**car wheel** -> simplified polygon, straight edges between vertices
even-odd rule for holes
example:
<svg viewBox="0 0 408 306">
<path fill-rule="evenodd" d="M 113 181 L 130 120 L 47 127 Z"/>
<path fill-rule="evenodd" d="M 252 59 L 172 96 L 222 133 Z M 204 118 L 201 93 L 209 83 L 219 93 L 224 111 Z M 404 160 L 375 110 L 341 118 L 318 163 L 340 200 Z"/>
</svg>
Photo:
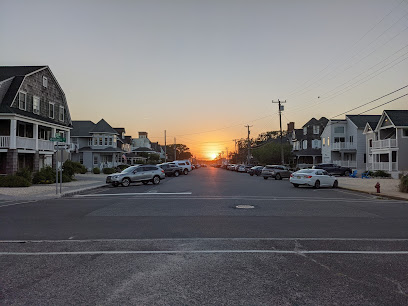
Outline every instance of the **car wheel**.
<svg viewBox="0 0 408 306">
<path fill-rule="evenodd" d="M 318 180 L 317 179 L 314 185 L 314 188 L 317 189 L 321 188 L 320 187 L 320 181 Z"/>
<path fill-rule="evenodd" d="M 154 185 L 156 185 L 160 183 L 160 177 L 159 176 L 155 176 L 152 181 Z"/>
<path fill-rule="evenodd" d="M 281 174 L 276 174 L 275 179 L 276 180 L 280 180 L 283 178 L 279 175 Z"/>
<path fill-rule="evenodd" d="M 187 175 L 188 173 L 188 169 L 184 169 L 183 172 L 184 175 Z"/>
<path fill-rule="evenodd" d="M 333 184 L 333 188 L 338 188 L 338 182 L 336 179 Z"/>
<path fill-rule="evenodd" d="M 175 171 L 174 174 L 175 177 L 178 177 L 180 173 L 178 172 L 180 171 Z"/>
<path fill-rule="evenodd" d="M 142 181 L 143 184 L 146 185 L 148 184 L 148 181 Z"/>
<path fill-rule="evenodd" d="M 121 184 L 123 185 L 121 186 L 128 187 L 130 184 L 130 179 L 129 178 L 125 178 L 123 179 Z"/>
<path fill-rule="evenodd" d="M 349 176 L 350 174 L 351 173 L 347 170 L 344 172 L 344 176 Z"/>
<path fill-rule="evenodd" d="M 265 176 L 263 178 L 266 180 L 269 178 Z"/>
<path fill-rule="evenodd" d="M 250 176 L 253 176 L 255 174 L 251 173 Z"/>
<path fill-rule="evenodd" d="M 299 184 L 293 184 L 294 187 L 298 188 L 299 186 Z"/>
</svg>

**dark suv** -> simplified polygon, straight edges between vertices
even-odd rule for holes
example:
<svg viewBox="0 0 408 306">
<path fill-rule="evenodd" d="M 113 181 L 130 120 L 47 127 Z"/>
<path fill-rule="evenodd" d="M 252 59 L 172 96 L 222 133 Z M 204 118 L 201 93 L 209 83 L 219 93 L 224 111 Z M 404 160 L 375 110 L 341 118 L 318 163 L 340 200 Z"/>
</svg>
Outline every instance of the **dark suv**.
<svg viewBox="0 0 408 306">
<path fill-rule="evenodd" d="M 348 176 L 352 173 L 352 169 L 347 167 L 342 167 L 335 164 L 327 163 L 323 163 L 321 164 L 320 164 L 313 166 L 313 169 L 322 169 L 326 171 L 330 174 L 335 175 Z"/>
<path fill-rule="evenodd" d="M 275 180 L 280 180 L 283 178 L 290 178 L 291 173 L 292 173 L 287 167 L 280 165 L 266 165 L 262 170 L 261 174 L 265 180 L 269 178 L 270 177 L 275 178 Z"/>
<path fill-rule="evenodd" d="M 165 164 L 160 164 L 156 166 L 158 166 L 164 170 L 166 176 L 174 176 L 178 177 L 183 171 L 183 169 L 182 168 L 177 166 L 173 164 L 163 163 Z"/>
</svg>

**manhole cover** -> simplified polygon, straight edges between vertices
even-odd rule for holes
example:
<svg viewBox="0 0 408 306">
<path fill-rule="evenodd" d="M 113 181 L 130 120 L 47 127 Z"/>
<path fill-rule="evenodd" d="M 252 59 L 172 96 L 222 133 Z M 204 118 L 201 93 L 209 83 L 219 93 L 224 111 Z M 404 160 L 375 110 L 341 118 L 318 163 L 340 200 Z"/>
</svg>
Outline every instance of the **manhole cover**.
<svg viewBox="0 0 408 306">
<path fill-rule="evenodd" d="M 235 208 L 240 209 L 251 209 L 255 208 L 254 206 L 250 205 L 239 205 L 235 206 Z"/>
</svg>

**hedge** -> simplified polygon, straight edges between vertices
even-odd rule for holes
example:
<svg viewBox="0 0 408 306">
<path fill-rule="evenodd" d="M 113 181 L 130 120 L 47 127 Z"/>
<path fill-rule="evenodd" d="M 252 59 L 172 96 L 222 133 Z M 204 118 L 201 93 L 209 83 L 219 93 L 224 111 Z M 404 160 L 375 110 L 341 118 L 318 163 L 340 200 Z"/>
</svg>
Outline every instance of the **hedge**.
<svg viewBox="0 0 408 306">
<path fill-rule="evenodd" d="M 5 176 L 0 176 L 0 187 L 27 187 L 31 186 L 31 182 L 29 181 L 25 178 L 21 176 L 15 175 L 9 175 Z"/>
<path fill-rule="evenodd" d="M 100 169 L 96 167 L 94 168 L 92 169 L 94 170 L 92 170 L 94 174 L 100 174 Z"/>
<path fill-rule="evenodd" d="M 103 168 L 103 173 L 106 174 L 112 174 L 116 172 L 114 168 Z"/>
</svg>

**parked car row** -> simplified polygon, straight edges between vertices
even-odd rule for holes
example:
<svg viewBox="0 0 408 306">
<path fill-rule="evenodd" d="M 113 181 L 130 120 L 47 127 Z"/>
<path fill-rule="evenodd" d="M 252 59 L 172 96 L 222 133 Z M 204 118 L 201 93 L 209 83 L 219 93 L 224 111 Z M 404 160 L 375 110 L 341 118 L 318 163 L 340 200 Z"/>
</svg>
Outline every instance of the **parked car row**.
<svg viewBox="0 0 408 306">
<path fill-rule="evenodd" d="M 197 165 L 192 165 L 190 161 L 186 160 L 182 160 L 180 161 L 176 161 L 154 165 L 136 165 L 129 167 L 125 169 L 121 172 L 110 175 L 106 178 L 106 183 L 116 187 L 120 185 L 127 187 L 132 183 L 142 182 L 144 184 L 148 184 L 150 181 L 154 184 L 159 184 L 161 180 L 165 179 L 166 176 L 173 176 L 177 177 L 182 174 L 187 175 L 191 170 L 199 168 Z"/>
<path fill-rule="evenodd" d="M 338 188 L 338 181 L 334 175 L 335 174 L 344 175 L 351 172 L 351 169 L 337 166 L 331 167 L 333 174 L 332 174 L 322 168 L 327 164 L 315 165 L 314 169 L 304 169 L 293 172 L 287 167 L 282 165 L 251 166 L 237 165 L 225 165 L 221 167 L 232 171 L 245 172 L 252 176 L 254 175 L 261 176 L 265 179 L 272 178 L 276 180 L 281 180 L 287 177 L 294 187 L 305 186 L 310 186 L 315 188 L 326 187 Z"/>
</svg>

